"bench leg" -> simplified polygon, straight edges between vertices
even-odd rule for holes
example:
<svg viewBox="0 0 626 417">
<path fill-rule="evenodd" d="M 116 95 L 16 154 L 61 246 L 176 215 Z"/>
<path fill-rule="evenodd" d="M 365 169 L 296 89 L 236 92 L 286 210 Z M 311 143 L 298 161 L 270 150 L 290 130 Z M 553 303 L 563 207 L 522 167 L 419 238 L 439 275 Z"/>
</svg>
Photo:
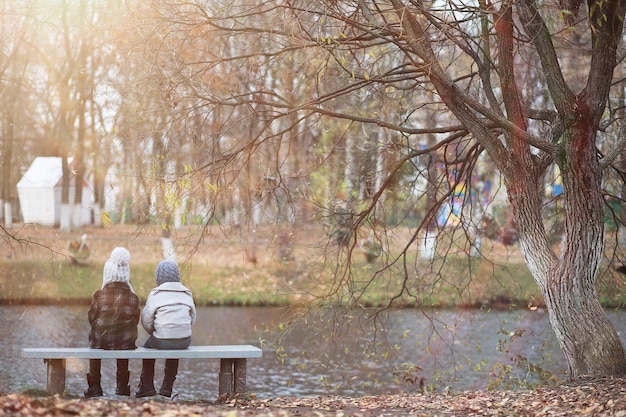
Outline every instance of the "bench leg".
<svg viewBox="0 0 626 417">
<path fill-rule="evenodd" d="M 224 359 L 224 358 L 220 360 L 219 387 L 219 397 L 221 398 L 225 396 L 231 396 L 233 392 L 233 373 L 234 359 Z"/>
<path fill-rule="evenodd" d="M 236 359 L 234 363 L 234 393 L 244 393 L 246 390 L 246 379 L 247 373 L 246 358 Z"/>
<path fill-rule="evenodd" d="M 66 359 L 44 359 L 44 362 L 47 363 L 47 390 L 49 394 L 53 395 L 57 394 L 61 394 L 65 391 L 66 373 Z"/>
<path fill-rule="evenodd" d="M 219 397 L 230 396 L 234 393 L 242 393 L 246 391 L 246 381 L 247 371 L 246 358 L 240 359 L 221 359 L 220 363 L 219 386 Z"/>
</svg>

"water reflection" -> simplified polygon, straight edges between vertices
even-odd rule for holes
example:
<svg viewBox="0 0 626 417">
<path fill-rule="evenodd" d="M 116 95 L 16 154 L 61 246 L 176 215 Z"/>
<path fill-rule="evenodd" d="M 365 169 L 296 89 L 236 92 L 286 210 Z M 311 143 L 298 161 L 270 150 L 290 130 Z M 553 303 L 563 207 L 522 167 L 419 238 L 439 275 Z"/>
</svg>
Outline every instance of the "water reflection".
<svg viewBox="0 0 626 417">
<path fill-rule="evenodd" d="M 214 307 L 198 309 L 198 321 L 194 328 L 193 344 L 252 344 L 263 347 L 264 358 L 249 360 L 248 387 L 261 398 L 292 395 L 303 396 L 333 393 L 345 395 L 373 395 L 383 393 L 411 392 L 418 389 L 420 380 L 426 385 L 457 390 L 484 388 L 492 381 L 513 382 L 519 378 L 534 377 L 524 360 L 542 367 L 561 376 L 564 370 L 563 358 L 553 337 L 545 312 L 517 311 L 513 312 L 439 311 L 427 318 L 420 311 L 400 310 L 374 317 L 373 313 L 363 312 L 339 316 L 335 313 L 308 318 L 308 324 L 283 333 L 277 331 L 277 325 L 287 319 L 285 310 L 271 308 L 236 308 Z M 0 331 L 3 336 L 0 342 L 0 392 L 13 392 L 31 388 L 45 389 L 45 366 L 41 360 L 21 359 L 21 347 L 54 346 L 87 346 L 88 324 L 86 318 L 87 306 L 58 307 L 48 306 L 0 306 Z M 182 360 L 175 388 L 181 400 L 215 399 L 217 395 L 217 376 L 219 365 L 215 360 Z M 68 360 L 67 386 L 71 394 L 80 395 L 86 387 L 85 377 L 87 361 Z M 114 397 L 115 375 L 114 361 L 103 361 L 103 388 L 109 397 Z M 626 315 L 622 312 L 610 312 L 610 316 L 622 337 L 626 327 Z M 141 368 L 141 360 L 131 361 L 131 384 L 136 388 Z M 310 329 L 323 327 L 331 337 L 323 337 Z M 157 364 L 156 383 L 160 382 L 162 366 Z M 148 337 L 145 333 L 140 333 L 138 345 Z M 378 325 L 375 331 L 370 325 L 375 318 Z"/>
</svg>

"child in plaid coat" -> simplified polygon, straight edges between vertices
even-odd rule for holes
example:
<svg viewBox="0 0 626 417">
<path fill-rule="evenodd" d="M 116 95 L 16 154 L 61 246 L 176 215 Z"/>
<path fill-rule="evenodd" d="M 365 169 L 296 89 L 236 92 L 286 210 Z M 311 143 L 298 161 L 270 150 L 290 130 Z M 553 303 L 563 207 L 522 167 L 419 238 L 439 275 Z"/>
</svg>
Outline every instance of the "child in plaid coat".
<svg viewBox="0 0 626 417">
<path fill-rule="evenodd" d="M 110 259 L 106 261 L 103 271 L 103 283 L 102 288 L 94 293 L 90 308 L 88 312 L 88 319 L 91 326 L 89 337 L 89 344 L 91 348 L 112 350 L 114 349 L 131 350 L 137 349 L 135 344 L 138 333 L 137 327 L 140 315 L 139 299 L 134 292 L 130 283 L 130 254 L 126 248 L 118 247 L 112 251 Z M 84 394 L 87 398 L 92 397 L 103 396 L 101 385 L 101 359 L 90 359 L 89 364 L 89 371 L 87 375 L 88 387 Z M 130 396 L 128 359 L 117 359 L 117 385 L 116 394 Z"/>
</svg>

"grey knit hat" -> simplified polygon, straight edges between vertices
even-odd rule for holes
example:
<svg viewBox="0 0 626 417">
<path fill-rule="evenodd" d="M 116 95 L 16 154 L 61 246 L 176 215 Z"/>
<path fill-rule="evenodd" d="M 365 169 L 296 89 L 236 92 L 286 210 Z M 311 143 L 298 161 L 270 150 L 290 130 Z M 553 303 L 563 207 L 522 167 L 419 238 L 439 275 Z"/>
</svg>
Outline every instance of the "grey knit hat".
<svg viewBox="0 0 626 417">
<path fill-rule="evenodd" d="M 114 282 L 122 282 L 128 284 L 130 287 L 130 254 L 128 250 L 122 247 L 116 247 L 111 253 L 110 258 L 105 262 L 103 270 L 103 287 L 108 284 Z"/>
<path fill-rule="evenodd" d="M 166 282 L 180 282 L 181 279 L 179 269 L 177 265 L 174 261 L 166 259 L 160 262 L 157 266 L 155 272 L 155 276 L 157 287 Z"/>
</svg>

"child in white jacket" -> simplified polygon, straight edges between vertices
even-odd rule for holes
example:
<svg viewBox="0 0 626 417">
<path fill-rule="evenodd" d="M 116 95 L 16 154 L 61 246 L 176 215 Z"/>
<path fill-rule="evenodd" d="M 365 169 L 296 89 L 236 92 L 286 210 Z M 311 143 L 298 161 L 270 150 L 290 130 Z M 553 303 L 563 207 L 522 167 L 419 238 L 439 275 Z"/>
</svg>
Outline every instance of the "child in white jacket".
<svg viewBox="0 0 626 417">
<path fill-rule="evenodd" d="M 170 260 L 163 260 L 156 266 L 155 275 L 157 287 L 151 290 L 141 314 L 141 324 L 150 335 L 143 347 L 159 349 L 186 349 L 191 343 L 192 327 L 196 319 L 196 310 L 191 291 L 180 283 L 180 274 L 177 264 Z M 139 387 L 135 397 L 146 397 L 156 395 L 154 384 L 154 377 L 155 359 L 144 359 Z M 173 383 L 177 376 L 179 359 L 167 359 L 165 363 L 165 369 L 163 382 L 158 394 L 171 398 Z"/>
</svg>

